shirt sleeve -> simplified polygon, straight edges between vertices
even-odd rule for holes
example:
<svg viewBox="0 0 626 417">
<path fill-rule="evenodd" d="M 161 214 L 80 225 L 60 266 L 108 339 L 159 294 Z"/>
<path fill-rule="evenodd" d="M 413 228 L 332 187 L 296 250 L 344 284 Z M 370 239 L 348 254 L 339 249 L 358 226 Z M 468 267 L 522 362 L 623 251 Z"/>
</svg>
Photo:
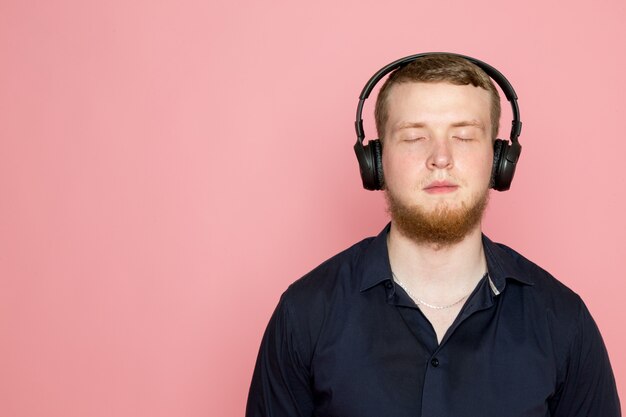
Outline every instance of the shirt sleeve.
<svg viewBox="0 0 626 417">
<path fill-rule="evenodd" d="M 564 373 L 565 377 L 556 394 L 551 404 L 552 417 L 621 417 L 620 403 L 611 366 L 605 345 L 597 326 L 582 299 L 578 323 L 570 348 L 570 354 L 565 365 Z"/>
<path fill-rule="evenodd" d="M 245 417 L 312 417 L 314 408 L 310 380 L 310 373 L 308 367 L 302 357 L 299 340 L 296 333 L 297 327 L 294 322 L 287 300 L 283 295 L 270 320 L 262 340 L 253 375 L 248 397 Z"/>
</svg>

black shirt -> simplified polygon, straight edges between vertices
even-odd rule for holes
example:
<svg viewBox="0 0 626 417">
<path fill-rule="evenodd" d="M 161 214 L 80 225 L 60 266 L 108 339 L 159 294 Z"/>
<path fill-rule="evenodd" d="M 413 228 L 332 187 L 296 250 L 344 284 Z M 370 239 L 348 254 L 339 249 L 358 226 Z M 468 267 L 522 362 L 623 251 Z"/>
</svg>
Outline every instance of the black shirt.
<svg viewBox="0 0 626 417">
<path fill-rule="evenodd" d="M 598 328 L 580 297 L 539 267 L 511 249 L 482 237 L 488 270 L 439 344 L 433 327 L 409 296 L 392 279 L 386 243 L 388 225 L 377 237 L 366 239 L 328 260 L 291 285 L 283 294 L 264 334 L 249 393 L 246 417 L 318 416 L 349 417 L 516 417 L 526 416 L 583 417 L 607 417 L 622 416 L 610 362 Z"/>
</svg>

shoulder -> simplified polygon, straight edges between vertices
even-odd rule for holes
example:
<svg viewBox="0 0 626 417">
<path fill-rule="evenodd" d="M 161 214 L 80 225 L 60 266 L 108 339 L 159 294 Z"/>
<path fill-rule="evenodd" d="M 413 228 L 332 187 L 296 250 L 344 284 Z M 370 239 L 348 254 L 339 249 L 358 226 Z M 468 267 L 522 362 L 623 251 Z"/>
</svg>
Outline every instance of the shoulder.
<svg viewBox="0 0 626 417">
<path fill-rule="evenodd" d="M 283 298 L 289 303 L 301 306 L 305 305 L 309 306 L 330 301 L 338 293 L 358 285 L 358 274 L 357 270 L 364 253 L 375 237 L 367 237 L 323 262 L 292 283 L 283 294 Z"/>
<path fill-rule="evenodd" d="M 583 342 L 589 344 L 597 354 L 589 356 L 597 358 L 602 357 L 603 341 L 593 318 L 582 298 L 574 291 L 548 271 L 506 245 L 496 242 L 494 252 L 499 252 L 498 261 L 509 265 L 504 268 L 512 275 L 516 275 L 517 279 L 507 278 L 506 290 L 502 293 L 503 301 L 517 317 L 522 318 L 529 335 L 539 340 L 542 346 L 550 348 L 560 380 L 565 380 L 568 366 L 576 355 L 587 348 L 583 346 Z"/>
<path fill-rule="evenodd" d="M 589 313 L 581 297 L 563 282 L 545 269 L 512 248 L 501 243 L 493 243 L 493 251 L 497 253 L 497 258 L 507 272 L 507 286 L 516 281 L 522 285 L 511 285 L 509 289 L 518 288 L 513 292 L 519 294 L 525 307 L 531 309 L 534 316 L 549 326 L 554 334 L 558 334 L 561 341 L 567 343 L 572 340 L 580 325 L 581 321 L 589 317 Z"/>
<path fill-rule="evenodd" d="M 492 249 L 495 253 L 498 261 L 503 267 L 509 280 L 516 280 L 528 285 L 528 290 L 537 301 L 547 308 L 551 308 L 565 309 L 566 313 L 578 312 L 582 305 L 582 301 L 579 295 L 551 273 L 523 255 L 519 252 L 504 244 L 500 243 L 492 242 Z"/>
<path fill-rule="evenodd" d="M 356 302 L 358 303 L 360 291 L 362 261 L 368 254 L 368 249 L 375 238 L 366 238 L 326 260 L 290 285 L 283 293 L 279 303 L 278 310 L 292 330 L 293 335 L 299 346 L 304 363 L 309 363 L 323 331 L 330 322 L 336 324 L 342 321 L 340 317 Z"/>
</svg>

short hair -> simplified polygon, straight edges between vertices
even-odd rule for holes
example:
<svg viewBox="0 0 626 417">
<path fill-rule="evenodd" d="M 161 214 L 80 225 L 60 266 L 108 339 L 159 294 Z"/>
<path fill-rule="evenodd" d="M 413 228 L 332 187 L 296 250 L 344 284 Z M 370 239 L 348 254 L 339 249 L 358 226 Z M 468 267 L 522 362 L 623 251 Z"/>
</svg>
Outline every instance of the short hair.
<svg viewBox="0 0 626 417">
<path fill-rule="evenodd" d="M 407 64 L 392 72 L 380 89 L 376 102 L 375 111 L 375 118 L 378 137 L 382 140 L 384 136 L 385 128 L 389 116 L 387 105 L 390 90 L 393 85 L 411 82 L 425 82 L 429 83 L 446 82 L 456 85 L 471 85 L 487 90 L 491 96 L 491 109 L 490 113 L 492 141 L 496 139 L 499 129 L 499 122 L 501 113 L 500 96 L 492 80 L 480 67 L 461 57 L 449 54 L 438 54 L 434 55 L 427 55 Z"/>
</svg>

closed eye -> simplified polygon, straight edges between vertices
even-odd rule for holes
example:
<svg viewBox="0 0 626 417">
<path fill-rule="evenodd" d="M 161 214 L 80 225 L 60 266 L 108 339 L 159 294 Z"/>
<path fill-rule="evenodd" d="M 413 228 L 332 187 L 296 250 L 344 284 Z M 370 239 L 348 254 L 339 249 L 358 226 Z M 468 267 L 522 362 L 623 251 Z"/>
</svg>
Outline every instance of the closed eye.
<svg viewBox="0 0 626 417">
<path fill-rule="evenodd" d="M 464 137 L 454 136 L 455 139 L 465 142 L 467 141 L 468 142 L 474 140 L 474 138 L 468 137 Z"/>
<path fill-rule="evenodd" d="M 417 141 L 425 139 L 424 137 L 409 137 L 404 139 L 405 142 L 417 142 Z"/>
</svg>

